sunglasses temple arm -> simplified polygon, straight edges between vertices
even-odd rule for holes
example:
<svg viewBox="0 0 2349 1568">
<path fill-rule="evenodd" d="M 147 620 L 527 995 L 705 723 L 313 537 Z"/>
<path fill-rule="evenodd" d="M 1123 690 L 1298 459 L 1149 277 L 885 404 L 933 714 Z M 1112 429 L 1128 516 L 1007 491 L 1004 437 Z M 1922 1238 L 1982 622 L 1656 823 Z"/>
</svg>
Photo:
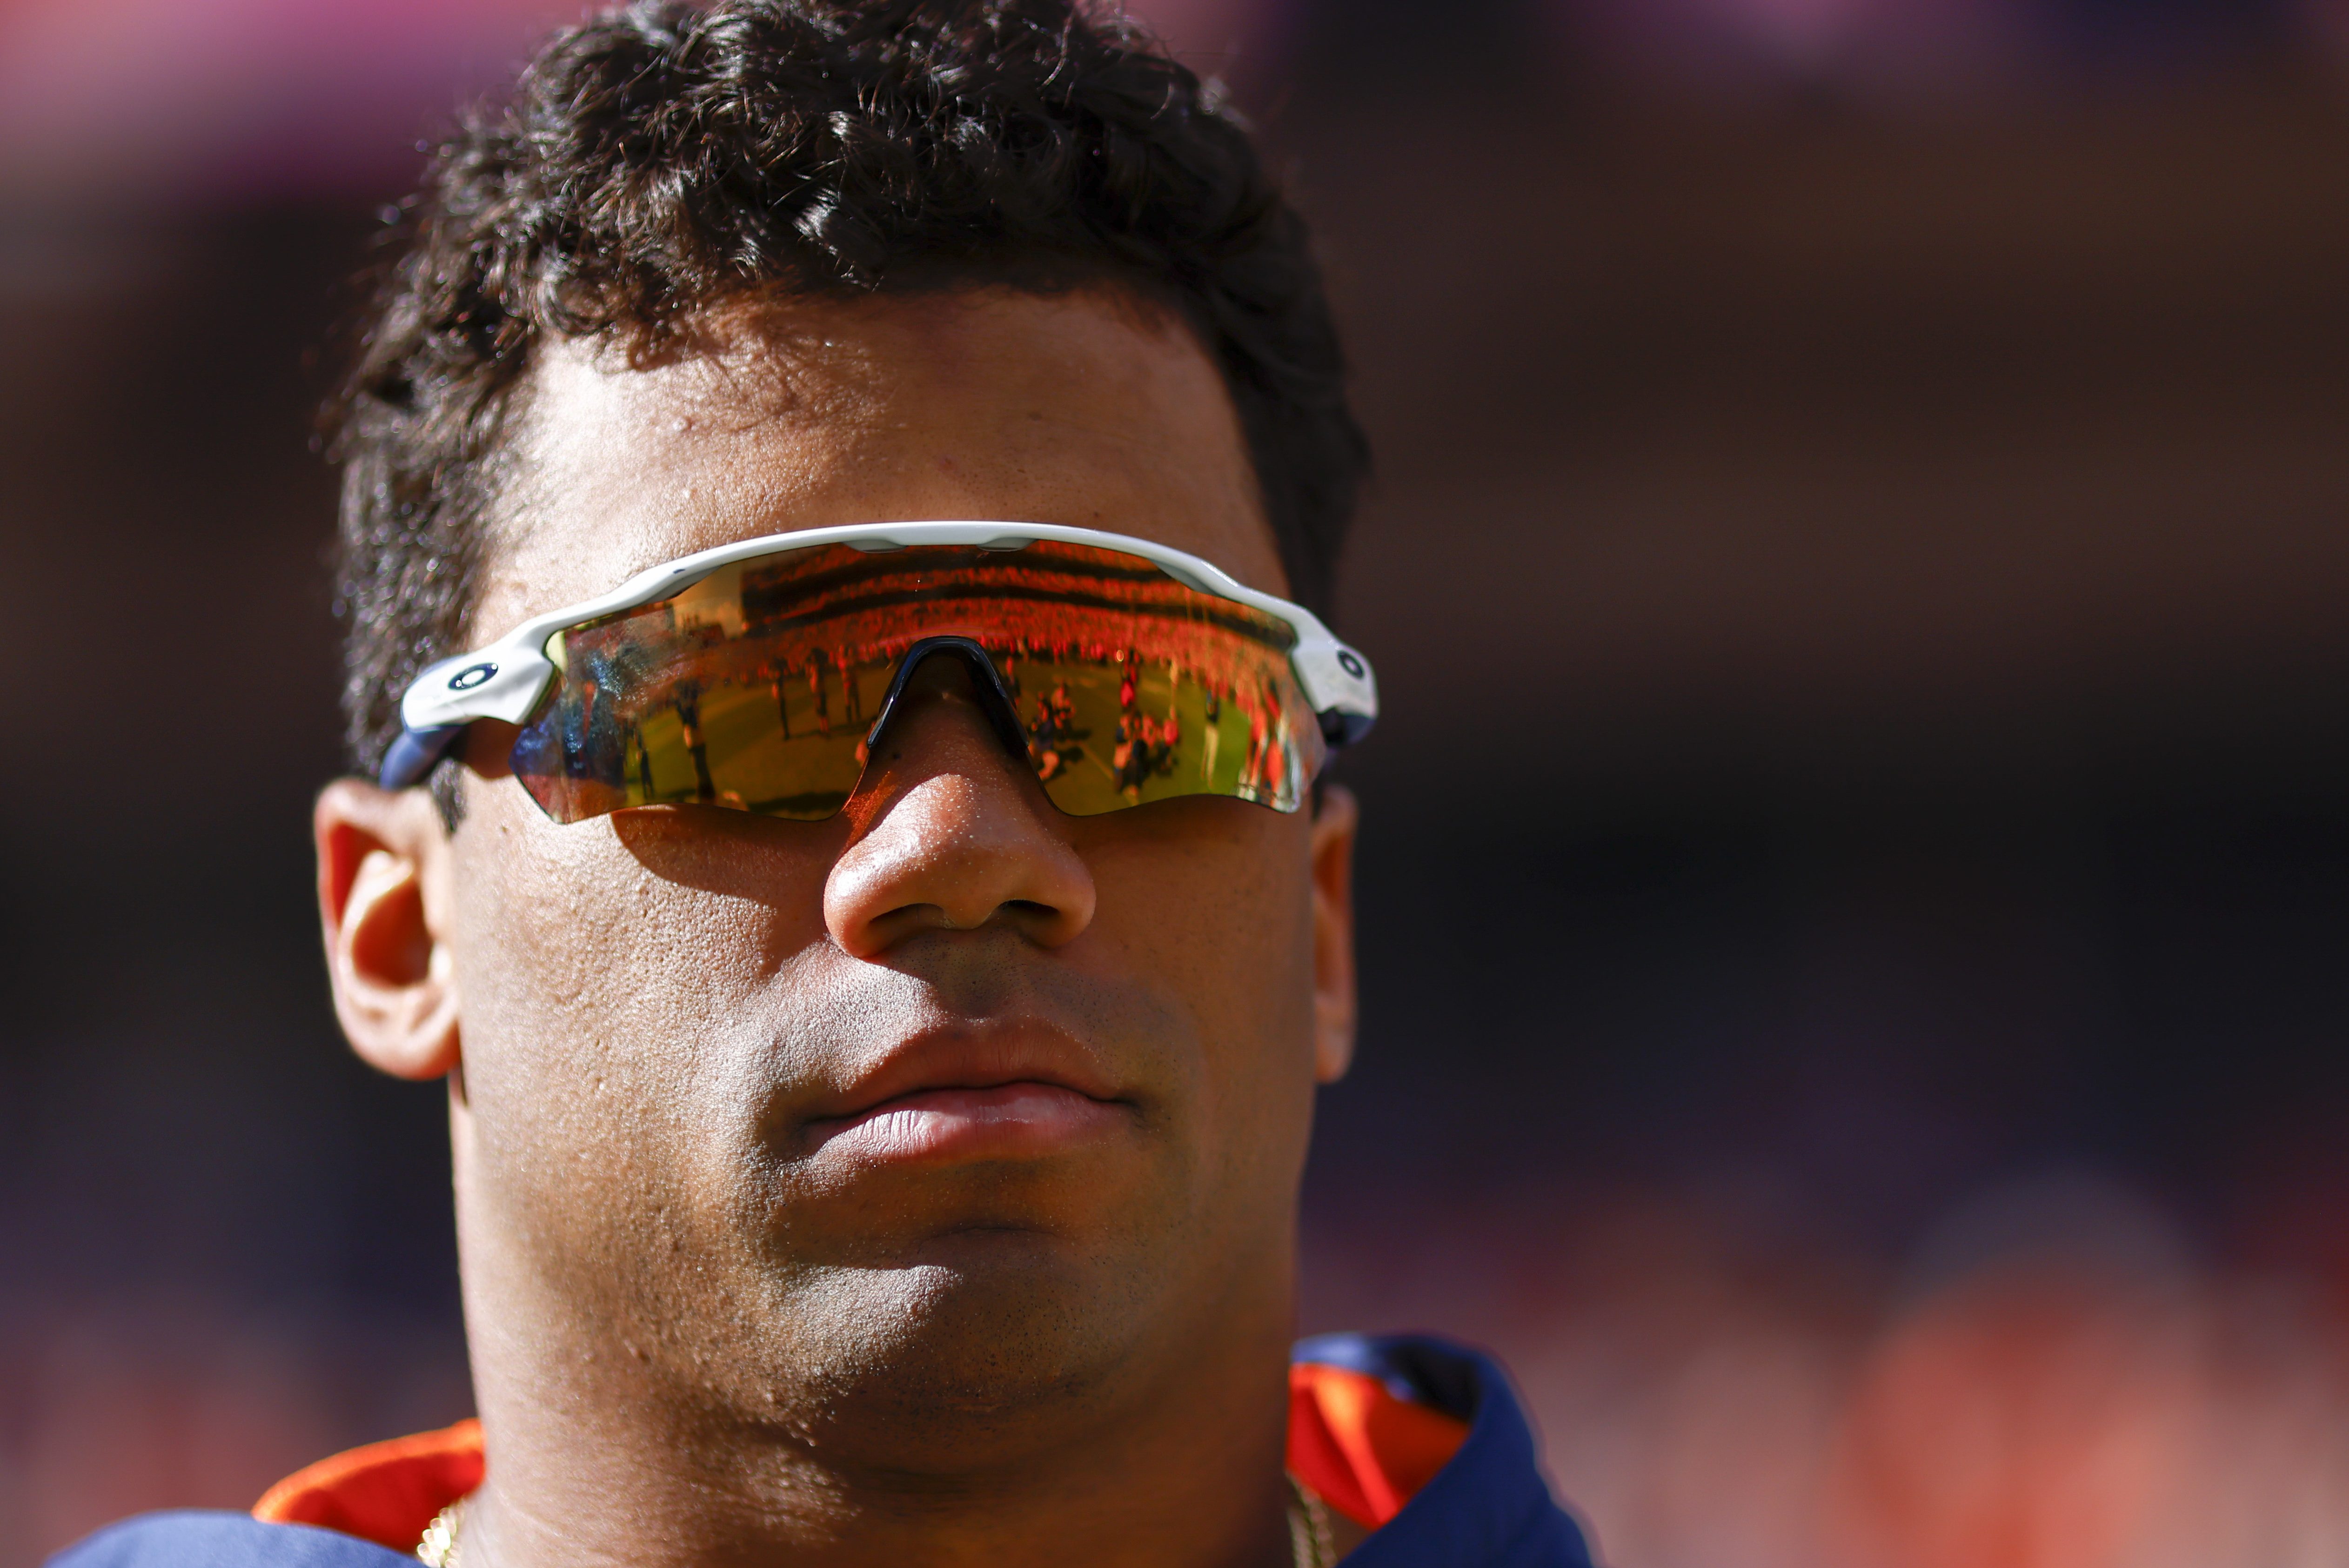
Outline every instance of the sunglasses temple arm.
<svg viewBox="0 0 2349 1568">
<path fill-rule="evenodd" d="M 387 752 L 378 780 L 379 786 L 388 790 L 405 789 L 422 783 L 470 725 L 470 722 L 416 729 L 404 729 Z"/>
</svg>

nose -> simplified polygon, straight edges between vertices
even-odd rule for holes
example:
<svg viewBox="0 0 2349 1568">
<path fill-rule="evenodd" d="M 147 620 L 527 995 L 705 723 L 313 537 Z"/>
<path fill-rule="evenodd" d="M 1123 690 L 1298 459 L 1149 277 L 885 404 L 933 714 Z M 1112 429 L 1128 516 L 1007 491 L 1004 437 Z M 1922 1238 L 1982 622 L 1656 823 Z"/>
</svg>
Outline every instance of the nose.
<svg viewBox="0 0 2349 1568">
<path fill-rule="evenodd" d="M 1061 815 L 1000 739 L 957 659 L 932 656 L 912 672 L 845 813 L 853 823 L 850 843 L 833 866 L 824 888 L 824 916 L 832 937 L 849 955 L 868 960 L 924 931 L 1009 929 L 1040 946 L 1053 949 L 1074 940 L 1091 923 L 1097 898 L 1090 870 L 1064 835 Z"/>
</svg>

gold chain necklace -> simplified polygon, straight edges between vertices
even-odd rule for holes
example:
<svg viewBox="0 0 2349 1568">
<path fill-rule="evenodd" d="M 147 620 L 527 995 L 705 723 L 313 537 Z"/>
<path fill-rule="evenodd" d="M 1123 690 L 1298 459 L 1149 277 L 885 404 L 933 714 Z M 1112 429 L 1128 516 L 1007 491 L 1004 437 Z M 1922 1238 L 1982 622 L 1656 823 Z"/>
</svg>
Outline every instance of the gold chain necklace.
<svg viewBox="0 0 2349 1568">
<path fill-rule="evenodd" d="M 460 1498 L 440 1511 L 427 1527 L 413 1553 L 428 1568 L 459 1568 L 459 1540 L 467 1499 Z"/>
<path fill-rule="evenodd" d="M 1292 1473 L 1284 1472 L 1292 1496 L 1288 1510 L 1291 1538 L 1293 1568 L 1334 1568 L 1338 1561 L 1329 1511 L 1322 1498 Z"/>
<path fill-rule="evenodd" d="M 1286 1478 L 1291 1494 L 1287 1510 L 1292 1552 L 1292 1568 L 1335 1568 L 1337 1558 L 1328 1507 L 1320 1496 L 1290 1473 Z M 413 1553 L 428 1568 L 460 1568 L 460 1540 L 467 1499 L 460 1499 L 441 1509 L 427 1527 Z"/>
</svg>

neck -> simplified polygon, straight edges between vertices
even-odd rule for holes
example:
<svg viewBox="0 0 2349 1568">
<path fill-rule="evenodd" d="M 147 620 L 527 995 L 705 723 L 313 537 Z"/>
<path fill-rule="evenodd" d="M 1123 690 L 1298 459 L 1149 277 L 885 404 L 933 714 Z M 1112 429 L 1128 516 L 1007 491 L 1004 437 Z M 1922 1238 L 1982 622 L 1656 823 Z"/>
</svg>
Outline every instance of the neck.
<svg viewBox="0 0 2349 1568">
<path fill-rule="evenodd" d="M 555 1563 L 696 1567 L 781 1562 L 829 1568 L 869 1564 L 1114 1564 L 1123 1568 L 1284 1568 L 1290 1561 L 1283 1465 L 1286 1408 L 1285 1355 L 1247 1376 L 1217 1378 L 1212 1398 L 1169 1387 L 1159 1409 L 1088 1429 L 1009 1463 L 944 1471 L 833 1460 L 819 1446 L 769 1430 L 728 1435 L 604 1418 L 583 1424 L 522 1400 L 484 1401 L 492 1466 L 467 1513 L 465 1568 L 553 1568 Z"/>
<path fill-rule="evenodd" d="M 751 1420 L 696 1406 L 692 1391 L 661 1386 L 638 1357 L 563 1334 L 485 1332 L 473 1314 L 477 1390 L 492 1462 L 465 1515 L 463 1568 L 726 1568 L 785 1562 L 814 1568 L 1021 1563 L 1045 1568 L 1284 1568 L 1292 1561 L 1284 1470 L 1289 1305 L 1285 1288 L 1254 1310 L 1228 1311 L 1110 1401 L 1072 1396 L 1066 1409 L 970 1416 L 968 1441 L 957 1440 L 953 1406 L 932 1401 L 895 1451 L 868 1427 L 845 1443 L 792 1421 Z"/>
</svg>

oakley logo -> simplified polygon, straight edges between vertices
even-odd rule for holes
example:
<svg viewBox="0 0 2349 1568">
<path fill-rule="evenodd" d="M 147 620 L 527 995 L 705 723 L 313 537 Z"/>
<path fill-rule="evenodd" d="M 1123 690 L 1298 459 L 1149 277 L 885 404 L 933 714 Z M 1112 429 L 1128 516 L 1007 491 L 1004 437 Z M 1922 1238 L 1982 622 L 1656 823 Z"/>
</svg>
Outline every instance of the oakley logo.
<svg viewBox="0 0 2349 1568">
<path fill-rule="evenodd" d="M 496 674 L 498 667 L 493 663 L 482 663 L 464 669 L 448 680 L 448 689 L 454 691 L 467 691 L 481 685 Z"/>
<path fill-rule="evenodd" d="M 1350 650 L 1340 649 L 1337 655 L 1337 662 L 1345 672 L 1355 679 L 1361 679 L 1366 673 L 1365 667 L 1361 659 Z"/>
</svg>

